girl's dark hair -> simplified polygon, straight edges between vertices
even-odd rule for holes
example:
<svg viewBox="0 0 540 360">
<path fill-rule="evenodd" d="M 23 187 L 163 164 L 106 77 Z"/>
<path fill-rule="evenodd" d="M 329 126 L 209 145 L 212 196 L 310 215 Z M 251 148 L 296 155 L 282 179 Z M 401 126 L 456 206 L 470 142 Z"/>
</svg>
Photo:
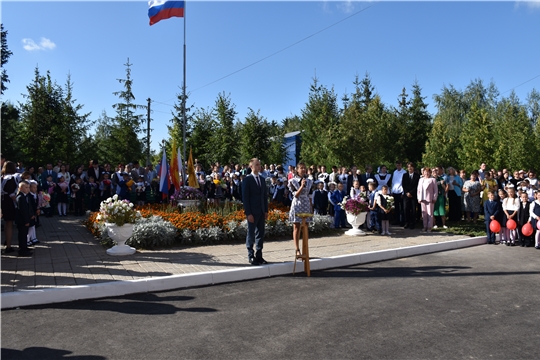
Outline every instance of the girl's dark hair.
<svg viewBox="0 0 540 360">
<path fill-rule="evenodd" d="M 3 167 L 2 170 L 2 175 L 13 174 L 17 173 L 16 172 L 16 165 L 14 162 L 8 161 L 6 162 L 5 162 Z"/>
</svg>

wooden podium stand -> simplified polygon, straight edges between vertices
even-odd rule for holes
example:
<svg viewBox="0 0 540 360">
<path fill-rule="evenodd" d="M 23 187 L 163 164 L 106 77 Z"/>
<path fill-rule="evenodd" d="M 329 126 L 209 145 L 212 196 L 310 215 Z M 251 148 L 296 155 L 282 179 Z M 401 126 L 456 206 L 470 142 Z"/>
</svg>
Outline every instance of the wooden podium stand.
<svg viewBox="0 0 540 360">
<path fill-rule="evenodd" d="M 309 253 L 308 236 L 309 238 L 308 229 L 308 224 L 306 221 L 306 219 L 313 216 L 313 214 L 298 214 L 295 216 L 302 218 L 301 228 L 302 240 L 302 255 L 296 255 L 295 253 L 295 258 L 293 270 L 293 276 L 295 273 L 297 260 L 300 259 L 304 262 L 304 270 L 307 276 L 310 277 L 310 262 Z"/>
</svg>

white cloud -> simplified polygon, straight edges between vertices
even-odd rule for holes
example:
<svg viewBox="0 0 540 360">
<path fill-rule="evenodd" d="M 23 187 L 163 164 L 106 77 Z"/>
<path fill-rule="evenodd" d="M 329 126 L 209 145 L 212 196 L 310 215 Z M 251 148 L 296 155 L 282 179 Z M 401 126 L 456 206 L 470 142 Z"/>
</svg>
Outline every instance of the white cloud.
<svg viewBox="0 0 540 360">
<path fill-rule="evenodd" d="M 40 46 L 42 49 L 46 49 L 51 50 L 55 48 L 56 46 L 56 44 L 49 39 L 48 38 L 44 38 L 42 37 L 40 42 Z"/>
<path fill-rule="evenodd" d="M 25 38 L 22 40 L 23 46 L 24 49 L 28 51 L 49 50 L 53 50 L 56 46 L 56 44 L 49 39 L 44 37 L 42 37 L 38 45 L 33 39 L 29 38 Z"/>
<path fill-rule="evenodd" d="M 530 8 L 533 8 L 540 9 L 540 0 L 528 0 L 522 1 L 524 0 L 518 0 L 516 3 L 516 7 L 521 7 L 519 6 L 524 5 Z"/>
<path fill-rule="evenodd" d="M 345 13 L 350 13 L 354 10 L 355 6 L 351 0 L 347 0 L 349 1 L 341 2 L 336 7 Z"/>
</svg>

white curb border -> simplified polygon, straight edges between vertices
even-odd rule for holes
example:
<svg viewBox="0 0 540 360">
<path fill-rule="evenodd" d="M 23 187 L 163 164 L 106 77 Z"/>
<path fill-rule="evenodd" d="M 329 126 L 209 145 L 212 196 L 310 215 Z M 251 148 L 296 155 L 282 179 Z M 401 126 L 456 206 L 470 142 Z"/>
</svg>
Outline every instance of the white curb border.
<svg viewBox="0 0 540 360">
<path fill-rule="evenodd" d="M 128 294 L 151 292 L 241 281 L 290 274 L 293 270 L 293 262 L 288 262 L 256 267 L 246 267 L 216 271 L 185 274 L 134 280 L 117 281 L 75 286 L 42 289 L 38 290 L 23 290 L 1 294 L 1 309 L 56 303 L 87 299 L 91 299 L 120 296 Z M 486 236 L 458 240 L 377 251 L 316 259 L 310 260 L 311 270 L 318 270 L 348 266 L 375 262 L 462 248 L 484 244 L 487 240 Z M 303 272 L 303 262 L 297 262 L 296 271 Z"/>
</svg>

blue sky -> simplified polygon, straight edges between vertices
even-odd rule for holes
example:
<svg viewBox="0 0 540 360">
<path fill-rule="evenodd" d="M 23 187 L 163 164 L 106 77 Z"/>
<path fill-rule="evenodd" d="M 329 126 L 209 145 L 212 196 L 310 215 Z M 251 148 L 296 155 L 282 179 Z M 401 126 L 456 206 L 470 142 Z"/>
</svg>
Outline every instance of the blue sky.
<svg viewBox="0 0 540 360">
<path fill-rule="evenodd" d="M 190 95 L 189 105 L 211 107 L 220 91 L 229 94 L 241 120 L 250 107 L 269 119 L 280 121 L 286 117 L 300 113 L 308 98 L 309 88 L 315 73 L 321 83 L 335 89 L 339 96 L 352 90 L 354 77 L 369 72 L 377 92 L 386 104 L 395 105 L 402 88 L 408 87 L 417 79 L 433 113 L 432 98 L 445 84 L 464 89 L 472 79 L 493 80 L 502 93 L 540 74 L 540 3 L 508 2 L 266 2 L 194 1 L 187 4 L 187 88 Z M 172 107 L 163 104 L 173 104 L 182 82 L 183 19 L 173 18 L 149 27 L 146 1 L 124 2 L 20 2 L 2 1 L 2 22 L 8 32 L 8 45 L 13 54 L 6 67 L 10 80 L 4 100 L 20 102 L 37 64 L 43 74 L 48 70 L 58 83 L 63 84 L 69 71 L 74 83 L 75 96 L 94 120 L 105 110 L 110 115 L 114 114 L 112 106 L 118 100 L 112 93 L 122 88 L 116 79 L 125 77 L 125 64 L 128 56 L 132 65 L 133 90 L 138 104 L 145 104 L 148 97 L 153 99 L 152 149 L 157 149 L 160 141 L 167 136 L 166 128 Z M 367 10 L 268 59 L 211 85 L 205 85 L 288 46 L 369 6 Z M 540 89 L 540 76 L 514 90 L 522 101 L 533 88 Z"/>
</svg>

